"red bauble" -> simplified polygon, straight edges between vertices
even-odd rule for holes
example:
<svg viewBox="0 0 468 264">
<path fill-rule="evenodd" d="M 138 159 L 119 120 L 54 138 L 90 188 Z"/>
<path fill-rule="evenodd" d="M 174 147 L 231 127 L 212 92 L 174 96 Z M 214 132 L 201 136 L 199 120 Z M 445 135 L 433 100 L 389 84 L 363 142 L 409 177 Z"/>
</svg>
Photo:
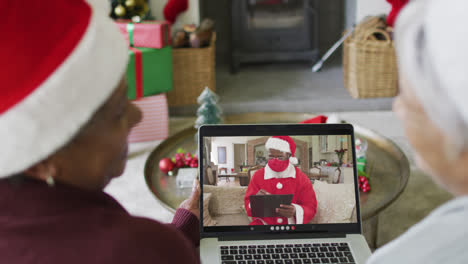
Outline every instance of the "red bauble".
<svg viewBox="0 0 468 264">
<path fill-rule="evenodd" d="M 182 159 L 178 159 L 177 161 L 176 159 L 175 167 L 177 168 L 181 168 L 185 166 L 185 164 L 183 160 Z"/>
<path fill-rule="evenodd" d="M 193 158 L 190 164 L 190 167 L 193 168 L 198 168 L 198 161 L 194 159 Z"/>
<path fill-rule="evenodd" d="M 175 164 L 173 163 L 171 159 L 167 158 L 162 158 L 159 163 L 159 167 L 162 172 L 166 174 L 173 169 Z"/>
</svg>

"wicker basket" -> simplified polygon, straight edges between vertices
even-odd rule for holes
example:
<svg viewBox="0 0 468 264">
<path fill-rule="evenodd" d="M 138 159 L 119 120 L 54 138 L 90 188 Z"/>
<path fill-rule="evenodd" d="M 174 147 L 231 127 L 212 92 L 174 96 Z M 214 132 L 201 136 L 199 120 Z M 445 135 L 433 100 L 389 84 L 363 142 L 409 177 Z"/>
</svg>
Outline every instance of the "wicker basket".
<svg viewBox="0 0 468 264">
<path fill-rule="evenodd" d="M 173 59 L 173 90 L 167 93 L 169 107 L 170 106 L 180 106 L 197 104 L 197 99 L 205 87 L 209 87 L 212 91 L 216 91 L 215 76 L 215 45 L 216 35 L 213 34 L 210 46 L 202 48 L 183 48 L 173 49 L 172 53 Z"/>
<path fill-rule="evenodd" d="M 396 96 L 398 92 L 398 77 L 397 66 L 393 42 L 387 31 L 380 29 L 379 22 L 375 23 L 368 23 L 366 27 L 358 27 L 354 33 L 345 40 L 343 48 L 343 63 L 344 85 L 353 98 L 362 98 L 391 97 Z M 380 41 L 374 37 L 379 36 Z"/>
</svg>

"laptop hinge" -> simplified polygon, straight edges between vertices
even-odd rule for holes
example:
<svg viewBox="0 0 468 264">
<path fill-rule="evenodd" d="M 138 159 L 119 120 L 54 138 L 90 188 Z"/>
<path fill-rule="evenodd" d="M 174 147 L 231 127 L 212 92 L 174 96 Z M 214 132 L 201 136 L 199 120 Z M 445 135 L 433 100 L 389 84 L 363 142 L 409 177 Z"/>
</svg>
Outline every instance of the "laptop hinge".
<svg viewBox="0 0 468 264">
<path fill-rule="evenodd" d="M 218 241 L 230 241 L 253 240 L 268 240 L 289 239 L 320 238 L 344 238 L 347 236 L 343 233 L 332 233 L 324 232 L 322 233 L 301 233 L 293 234 L 289 233 L 289 234 L 284 233 L 280 234 L 256 234 L 252 236 L 248 235 L 244 235 L 240 236 L 234 235 L 224 236 L 218 237 Z"/>
</svg>

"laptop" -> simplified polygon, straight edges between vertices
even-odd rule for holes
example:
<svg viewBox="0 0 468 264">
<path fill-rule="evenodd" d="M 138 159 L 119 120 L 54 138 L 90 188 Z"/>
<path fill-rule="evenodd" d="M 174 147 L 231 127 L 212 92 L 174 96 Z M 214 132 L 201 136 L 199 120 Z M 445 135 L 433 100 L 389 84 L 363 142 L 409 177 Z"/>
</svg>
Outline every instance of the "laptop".
<svg viewBox="0 0 468 264">
<path fill-rule="evenodd" d="M 282 264 L 321 263 L 365 263 L 371 252 L 362 233 L 353 126 L 349 124 L 286 124 L 256 125 L 207 125 L 200 127 L 198 135 L 199 144 L 201 197 L 200 201 L 201 227 L 200 255 L 203 264 Z M 276 195 L 293 195 L 291 202 L 287 201 L 284 210 L 278 215 L 252 215 L 250 196 L 267 194 Z M 292 149 L 292 145 L 296 147 L 293 160 L 292 154 L 278 157 L 276 152 L 270 152 L 273 147 L 286 153 L 285 148 Z M 342 165 L 338 168 L 339 160 L 335 150 L 347 149 L 341 160 Z M 220 169 L 229 171 L 231 180 L 224 177 L 216 177 Z M 204 198 L 209 197 L 210 204 L 204 208 Z M 338 193 L 332 196 L 325 190 L 333 190 Z"/>
</svg>

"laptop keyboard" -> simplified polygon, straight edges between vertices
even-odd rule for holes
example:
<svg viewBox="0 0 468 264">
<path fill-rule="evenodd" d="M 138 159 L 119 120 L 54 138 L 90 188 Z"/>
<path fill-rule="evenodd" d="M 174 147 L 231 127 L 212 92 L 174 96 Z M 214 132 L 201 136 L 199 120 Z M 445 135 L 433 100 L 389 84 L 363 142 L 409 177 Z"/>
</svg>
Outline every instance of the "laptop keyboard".
<svg viewBox="0 0 468 264">
<path fill-rule="evenodd" d="M 220 246 L 221 260 L 221 264 L 306 264 L 323 263 L 332 264 L 336 263 L 345 264 L 354 264 L 355 262 L 349 247 L 348 243 L 315 243 L 311 244 L 295 244 L 261 245 L 222 246 Z"/>
</svg>

